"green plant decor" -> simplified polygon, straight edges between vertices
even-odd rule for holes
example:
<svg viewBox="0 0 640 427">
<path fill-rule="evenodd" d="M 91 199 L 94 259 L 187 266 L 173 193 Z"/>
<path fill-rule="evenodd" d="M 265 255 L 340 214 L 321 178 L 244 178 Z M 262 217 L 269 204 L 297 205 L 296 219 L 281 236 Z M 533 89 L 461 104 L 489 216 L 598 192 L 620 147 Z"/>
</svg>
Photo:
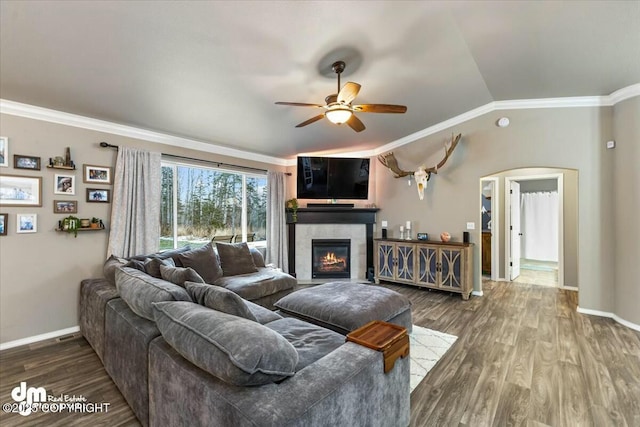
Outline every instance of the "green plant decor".
<svg viewBox="0 0 640 427">
<path fill-rule="evenodd" d="M 74 216 L 67 216 L 69 217 L 65 217 L 62 221 L 62 230 L 67 232 L 69 233 L 73 233 L 75 238 L 77 237 L 78 229 L 80 226 L 80 219 Z"/>
<path fill-rule="evenodd" d="M 299 207 L 298 202 L 296 198 L 293 198 L 286 201 L 286 208 L 291 210 L 292 214 L 292 220 L 294 223 L 297 222 L 297 212 Z"/>
<path fill-rule="evenodd" d="M 93 217 L 91 219 L 91 223 L 99 224 L 100 220 L 99 218 Z"/>
</svg>

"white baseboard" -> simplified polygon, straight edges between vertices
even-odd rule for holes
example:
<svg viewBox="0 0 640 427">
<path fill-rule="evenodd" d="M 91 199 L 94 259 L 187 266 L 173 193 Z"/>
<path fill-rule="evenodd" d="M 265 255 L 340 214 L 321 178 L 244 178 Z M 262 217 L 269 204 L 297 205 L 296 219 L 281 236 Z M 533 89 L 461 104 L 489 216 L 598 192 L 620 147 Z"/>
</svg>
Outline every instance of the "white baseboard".
<svg viewBox="0 0 640 427">
<path fill-rule="evenodd" d="M 50 332 L 17 340 L 7 342 L 0 344 L 0 351 L 16 347 L 50 339 L 55 338 L 66 335 L 75 333 L 80 331 L 79 326 L 76 326 L 64 329 Z"/>
<path fill-rule="evenodd" d="M 475 296 L 483 296 L 483 292 L 482 290 L 478 291 L 474 290 L 471 294 Z"/>
<path fill-rule="evenodd" d="M 575 286 L 561 286 L 560 289 L 572 291 L 579 291 L 579 288 Z"/>
<path fill-rule="evenodd" d="M 583 314 L 592 315 L 611 318 L 617 322 L 625 326 L 640 332 L 640 325 L 638 325 L 621 318 L 613 313 L 596 310 L 582 308 L 578 306 L 576 311 Z"/>
</svg>

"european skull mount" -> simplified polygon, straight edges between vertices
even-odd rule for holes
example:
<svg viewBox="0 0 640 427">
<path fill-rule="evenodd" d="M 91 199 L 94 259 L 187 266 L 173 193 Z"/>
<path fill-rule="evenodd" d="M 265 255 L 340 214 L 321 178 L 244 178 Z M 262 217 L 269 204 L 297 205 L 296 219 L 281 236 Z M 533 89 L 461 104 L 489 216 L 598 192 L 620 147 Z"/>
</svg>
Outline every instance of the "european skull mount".
<svg viewBox="0 0 640 427">
<path fill-rule="evenodd" d="M 427 183 L 430 179 L 432 173 L 437 174 L 439 169 L 443 167 L 446 162 L 457 145 L 461 138 L 461 133 L 454 137 L 452 133 L 452 139 L 448 148 L 445 142 L 445 157 L 435 166 L 427 168 L 421 166 L 415 171 L 406 171 L 400 168 L 392 151 L 387 154 L 378 156 L 378 160 L 386 167 L 393 172 L 395 178 L 399 178 L 412 175 L 417 183 L 417 187 L 420 200 L 423 200 L 424 196 L 424 190 L 427 186 Z"/>
</svg>

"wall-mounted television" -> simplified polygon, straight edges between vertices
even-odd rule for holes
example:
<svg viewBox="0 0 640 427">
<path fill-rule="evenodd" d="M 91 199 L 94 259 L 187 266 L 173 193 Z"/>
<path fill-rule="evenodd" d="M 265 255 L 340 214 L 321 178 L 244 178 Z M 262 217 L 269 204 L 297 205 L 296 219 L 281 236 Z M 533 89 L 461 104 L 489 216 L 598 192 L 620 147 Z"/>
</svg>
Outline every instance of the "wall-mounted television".
<svg viewBox="0 0 640 427">
<path fill-rule="evenodd" d="M 297 157 L 297 198 L 302 199 L 367 199 L 369 186 L 369 169 L 370 159 L 366 158 Z"/>
</svg>

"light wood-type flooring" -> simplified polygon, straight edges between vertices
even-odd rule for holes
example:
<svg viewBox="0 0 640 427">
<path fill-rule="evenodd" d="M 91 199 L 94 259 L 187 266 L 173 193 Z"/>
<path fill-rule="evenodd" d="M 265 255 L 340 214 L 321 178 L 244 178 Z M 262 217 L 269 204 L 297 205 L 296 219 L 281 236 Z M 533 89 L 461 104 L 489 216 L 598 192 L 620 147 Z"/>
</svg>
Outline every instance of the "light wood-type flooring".
<svg viewBox="0 0 640 427">
<path fill-rule="evenodd" d="M 484 296 L 464 301 L 457 295 L 398 285 L 384 285 L 406 295 L 412 300 L 414 324 L 459 336 L 458 340 L 411 394 L 411 426 L 630 426 L 640 426 L 640 334 L 609 319 L 582 315 L 576 312 L 576 293 L 547 287 L 507 282 L 484 282 Z M 109 402 L 108 413 L 84 414 L 33 414 L 26 417 L 0 412 L 0 426 L 130 426 L 139 425 L 119 392 L 104 370 L 97 356 L 83 338 L 77 337 L 59 342 L 46 342 L 0 352 L 0 404 L 11 402 L 10 390 L 24 380 L 28 386 L 45 387 L 49 394 L 83 395 L 90 403 Z"/>
</svg>

